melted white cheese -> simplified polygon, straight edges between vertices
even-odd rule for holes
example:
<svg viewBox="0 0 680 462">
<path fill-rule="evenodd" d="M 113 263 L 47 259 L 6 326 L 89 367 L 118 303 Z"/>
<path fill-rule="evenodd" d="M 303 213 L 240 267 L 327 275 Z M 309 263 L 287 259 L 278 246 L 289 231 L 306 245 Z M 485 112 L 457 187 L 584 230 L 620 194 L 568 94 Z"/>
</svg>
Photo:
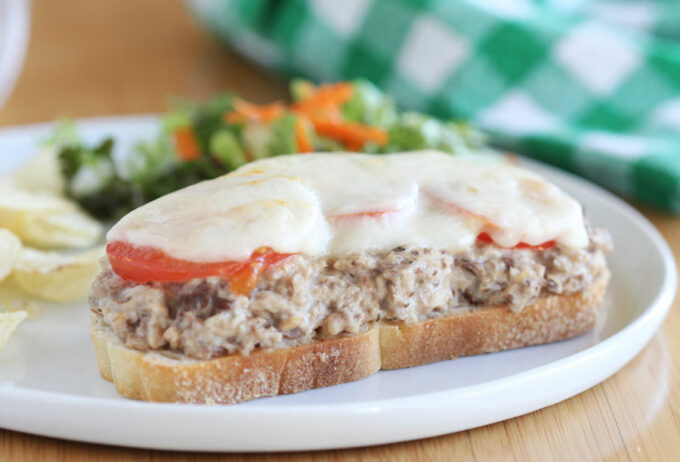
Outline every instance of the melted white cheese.
<svg viewBox="0 0 680 462">
<path fill-rule="evenodd" d="M 581 248 L 589 244 L 581 208 L 578 203 L 534 173 L 503 163 L 451 156 L 433 150 L 400 154 L 371 155 L 339 153 L 282 156 L 250 163 L 226 176 L 194 185 L 163 197 L 131 212 L 112 228 L 107 237 L 109 241 L 125 241 L 137 246 L 158 247 L 174 258 L 205 262 L 247 259 L 258 247 L 266 246 L 283 253 L 296 252 L 313 256 L 340 255 L 368 250 L 381 250 L 409 244 L 457 251 L 469 248 L 480 232 L 487 232 L 499 246 L 512 247 L 521 242 L 536 245 L 553 240 L 567 247 Z"/>
</svg>

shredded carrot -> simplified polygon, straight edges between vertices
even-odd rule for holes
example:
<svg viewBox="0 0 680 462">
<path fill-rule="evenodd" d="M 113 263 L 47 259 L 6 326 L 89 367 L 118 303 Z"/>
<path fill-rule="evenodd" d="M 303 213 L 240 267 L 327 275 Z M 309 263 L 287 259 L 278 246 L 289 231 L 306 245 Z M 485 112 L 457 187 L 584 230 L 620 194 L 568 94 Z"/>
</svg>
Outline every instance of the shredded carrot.
<svg viewBox="0 0 680 462">
<path fill-rule="evenodd" d="M 362 148 L 367 142 L 374 142 L 379 145 L 387 144 L 388 138 L 387 132 L 380 128 L 353 122 L 339 122 L 330 120 L 318 119 L 311 119 L 317 133 L 337 140 L 346 145 L 349 149 L 358 150 Z"/>
<path fill-rule="evenodd" d="M 348 151 L 353 152 L 357 152 L 361 151 L 363 147 L 363 143 L 359 142 L 346 142 L 345 145 Z"/>
<path fill-rule="evenodd" d="M 379 128 L 358 123 L 342 121 L 341 107 L 351 99 L 354 93 L 354 89 L 351 83 L 345 82 L 323 85 L 312 91 L 310 95 L 299 102 L 292 105 L 291 110 L 310 119 L 317 133 L 337 140 L 343 143 L 349 150 L 358 151 L 369 141 L 382 145 L 386 144 L 388 139 L 386 132 Z"/>
<path fill-rule="evenodd" d="M 183 160 L 189 161 L 198 159 L 201 155 L 201 151 L 192 128 L 190 127 L 183 127 L 175 130 L 174 129 L 173 136 L 175 147 L 179 157 Z"/>
<path fill-rule="evenodd" d="M 306 113 L 321 110 L 331 110 L 337 108 L 350 100 L 353 96 L 354 90 L 351 84 L 347 82 L 338 82 L 340 83 L 328 84 L 320 86 L 307 97 L 301 101 L 292 105 L 291 108 L 293 111 Z"/>
<path fill-rule="evenodd" d="M 343 116 L 340 107 L 336 106 L 323 106 L 315 107 L 309 106 L 311 107 L 297 108 L 292 109 L 294 113 L 299 114 L 311 120 L 324 120 L 338 122 L 343 122 Z"/>
<path fill-rule="evenodd" d="M 342 115 L 342 106 L 350 100 L 354 93 L 354 88 L 350 82 L 339 82 L 315 87 L 311 84 L 306 84 L 302 89 L 302 99 L 287 108 L 279 102 L 267 105 L 259 106 L 248 103 L 242 100 L 235 100 L 233 111 L 225 113 L 224 120 L 228 123 L 269 122 L 279 117 L 288 109 L 300 117 L 295 125 L 295 133 L 296 141 L 299 152 L 312 152 L 314 148 L 309 135 L 309 123 L 311 122 L 316 133 L 336 140 L 344 144 L 350 151 L 360 151 L 367 142 L 373 142 L 379 145 L 385 145 L 388 141 L 388 135 L 386 131 L 380 128 L 360 123 L 344 121 Z"/>
<path fill-rule="evenodd" d="M 298 117 L 298 118 L 295 124 L 295 133 L 297 148 L 299 153 L 309 153 L 314 151 L 313 145 L 308 133 L 308 129 L 309 121 L 303 117 Z"/>
<path fill-rule="evenodd" d="M 234 102 L 234 110 L 230 112 L 225 113 L 224 120 L 228 123 L 243 123 L 248 121 L 269 122 L 281 116 L 286 111 L 285 106 L 279 102 L 259 106 L 239 99 Z"/>
</svg>

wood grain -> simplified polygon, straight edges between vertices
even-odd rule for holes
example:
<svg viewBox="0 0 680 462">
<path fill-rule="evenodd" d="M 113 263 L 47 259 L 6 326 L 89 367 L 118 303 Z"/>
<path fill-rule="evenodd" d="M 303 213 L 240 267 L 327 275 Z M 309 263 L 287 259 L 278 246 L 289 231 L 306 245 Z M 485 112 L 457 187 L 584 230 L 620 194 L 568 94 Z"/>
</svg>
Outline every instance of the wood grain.
<svg viewBox="0 0 680 462">
<path fill-rule="evenodd" d="M 32 34 L 26 63 L 18 84 L 8 103 L 0 111 L 0 125 L 20 124 L 49 120 L 61 116 L 82 117 L 102 115 L 154 112 L 163 110 L 170 94 L 202 99 L 220 90 L 233 89 L 256 101 L 267 101 L 285 97 L 285 81 L 269 75 L 216 43 L 193 23 L 179 1 L 153 0 L 119 0 L 112 2 L 85 0 L 33 0 Z M 286 454 L 205 454 L 171 453 L 110 447 L 57 440 L 0 430 L 0 461 L 62 460 L 67 461 L 105 461 L 122 459 L 136 461 L 189 461 L 200 460 L 261 461 L 458 460 L 559 461 L 622 460 L 671 461 L 680 459 L 680 316 L 676 302 L 662 328 L 642 353 L 609 380 L 567 401 L 515 419 L 460 433 L 405 443 L 349 450 Z M 641 208 L 668 240 L 676 256 L 680 254 L 680 219 Z"/>
</svg>

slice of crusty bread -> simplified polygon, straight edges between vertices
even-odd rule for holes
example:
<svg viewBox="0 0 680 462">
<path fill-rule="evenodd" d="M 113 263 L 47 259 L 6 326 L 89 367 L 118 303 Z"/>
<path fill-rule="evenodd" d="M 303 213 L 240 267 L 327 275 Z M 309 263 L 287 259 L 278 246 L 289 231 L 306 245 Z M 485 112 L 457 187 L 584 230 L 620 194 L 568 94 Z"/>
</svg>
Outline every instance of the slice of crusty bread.
<svg viewBox="0 0 680 462">
<path fill-rule="evenodd" d="M 96 314 L 91 315 L 90 331 L 101 376 L 114 383 L 119 393 L 125 397 L 150 401 L 198 403 L 236 403 L 257 398 L 298 392 L 362 379 L 381 369 L 394 369 L 415 366 L 456 357 L 486 353 L 561 340 L 586 332 L 594 326 L 598 309 L 603 299 L 609 276 L 603 273 L 587 290 L 573 294 L 542 297 L 516 314 L 504 306 L 485 307 L 409 325 L 402 323 L 385 323 L 373 326 L 365 332 L 283 349 L 256 351 L 247 356 L 231 355 L 209 360 L 195 360 L 179 354 L 139 351 L 126 348 Z"/>
<path fill-rule="evenodd" d="M 204 361 L 192 359 L 183 355 L 162 354 L 157 352 L 146 353 L 126 348 L 96 314 L 91 314 L 90 330 L 101 375 L 106 379 L 114 382 L 119 393 L 125 397 L 150 401 L 200 403 L 235 403 L 262 397 L 286 394 L 348 382 L 367 377 L 380 369 L 379 330 L 377 325 L 360 334 L 341 337 L 291 348 L 256 351 L 247 356 L 231 355 Z"/>
</svg>

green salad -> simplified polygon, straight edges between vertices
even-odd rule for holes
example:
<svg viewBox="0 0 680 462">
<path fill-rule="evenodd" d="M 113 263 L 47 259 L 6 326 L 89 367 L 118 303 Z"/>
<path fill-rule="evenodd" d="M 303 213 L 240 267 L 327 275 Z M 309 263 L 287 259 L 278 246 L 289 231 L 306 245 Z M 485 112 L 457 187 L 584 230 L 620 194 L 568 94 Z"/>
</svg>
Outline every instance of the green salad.
<svg viewBox="0 0 680 462">
<path fill-rule="evenodd" d="M 399 111 L 391 99 L 368 81 L 342 82 L 317 86 L 305 80 L 294 80 L 291 85 L 292 102 L 285 104 L 281 102 L 258 106 L 249 103 L 232 94 L 219 95 L 204 103 L 182 102 L 162 117 L 161 131 L 155 139 L 140 142 L 133 150 L 118 158 L 113 156 L 114 138 L 107 138 L 94 145 L 86 145 L 79 140 L 71 124 L 61 124 L 52 140 L 58 151 L 59 164 L 65 181 L 65 193 L 93 215 L 101 219 L 116 219 L 136 207 L 163 195 L 202 180 L 214 178 L 229 172 L 250 161 L 285 154 L 336 151 L 352 151 L 378 154 L 423 149 L 435 149 L 454 154 L 466 153 L 482 146 L 483 140 L 478 132 L 465 123 L 441 120 L 421 113 Z"/>
</svg>

